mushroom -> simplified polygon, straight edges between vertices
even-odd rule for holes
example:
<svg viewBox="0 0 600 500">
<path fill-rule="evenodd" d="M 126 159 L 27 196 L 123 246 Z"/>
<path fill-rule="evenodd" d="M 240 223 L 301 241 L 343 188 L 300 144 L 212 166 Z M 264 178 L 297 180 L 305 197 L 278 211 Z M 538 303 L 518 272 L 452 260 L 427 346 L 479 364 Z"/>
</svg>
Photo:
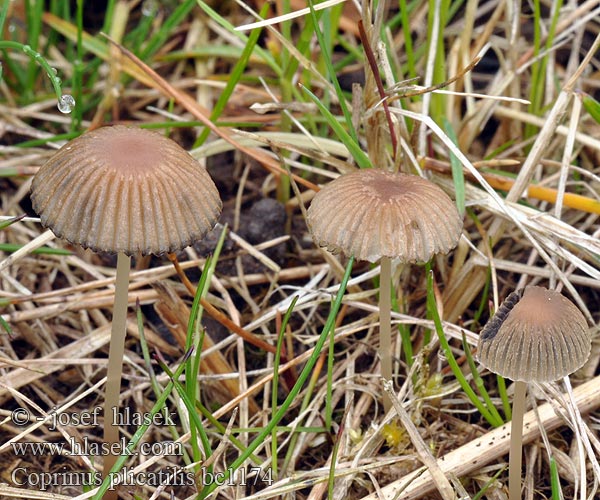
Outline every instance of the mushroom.
<svg viewBox="0 0 600 500">
<path fill-rule="evenodd" d="M 392 379 L 391 317 L 391 259 L 397 258 L 404 262 L 426 262 L 435 254 L 449 252 L 458 243 L 462 230 L 462 220 L 453 202 L 443 190 L 432 182 L 418 176 L 390 172 L 379 169 L 365 169 L 342 175 L 327 185 L 316 194 L 307 212 L 307 223 L 315 242 L 333 252 L 341 251 L 358 259 L 372 262 L 381 261 L 379 304 L 380 316 L 380 344 L 379 348 L 382 376 L 386 379 Z M 390 407 L 389 400 L 384 396 L 386 410 Z"/>
<path fill-rule="evenodd" d="M 116 444 L 119 440 L 119 430 L 110 417 L 118 411 L 126 326 L 128 284 L 131 255 L 160 254 L 179 250 L 200 239 L 216 224 L 222 205 L 217 189 L 205 168 L 175 142 L 157 133 L 132 127 L 112 126 L 88 132 L 66 144 L 41 167 L 32 182 L 31 197 L 33 208 L 39 215 L 43 226 L 51 229 L 58 237 L 98 252 L 117 253 L 116 284 L 105 396 L 104 421 L 104 442 Z M 104 475 L 108 474 L 118 456 L 105 456 Z"/>
<path fill-rule="evenodd" d="M 554 381 L 573 373 L 585 363 L 591 351 L 591 336 L 584 316 L 576 306 L 559 292 L 536 286 L 528 286 L 509 295 L 483 329 L 479 337 L 477 352 L 480 363 L 494 373 L 515 381 L 511 431 L 511 441 L 509 459 L 509 500 L 521 499 L 521 466 L 523 419 L 525 408 L 527 383 Z"/>
</svg>

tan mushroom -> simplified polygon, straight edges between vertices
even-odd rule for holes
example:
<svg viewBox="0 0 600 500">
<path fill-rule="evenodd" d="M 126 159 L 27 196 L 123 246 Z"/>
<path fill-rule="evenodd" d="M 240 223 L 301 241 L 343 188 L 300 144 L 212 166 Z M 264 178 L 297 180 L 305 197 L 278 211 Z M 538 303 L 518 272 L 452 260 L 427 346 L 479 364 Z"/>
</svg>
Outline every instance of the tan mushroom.
<svg viewBox="0 0 600 500">
<path fill-rule="evenodd" d="M 456 246 L 462 230 L 462 220 L 453 202 L 441 188 L 432 182 L 418 176 L 389 172 L 379 169 L 363 169 L 337 178 L 316 194 L 308 210 L 307 221 L 315 243 L 333 252 L 341 251 L 358 259 L 375 262 L 382 257 L 398 258 L 404 262 L 427 262 L 435 254 L 448 252 Z"/>
<path fill-rule="evenodd" d="M 97 251 L 118 253 L 115 297 L 105 396 L 104 439 L 106 443 L 116 443 L 120 440 L 118 426 L 113 424 L 111 417 L 114 408 L 118 410 L 126 328 L 128 278 L 131 254 L 157 254 L 176 251 L 200 239 L 214 226 L 221 211 L 221 202 L 218 192 L 207 171 L 175 142 L 155 132 L 124 126 L 113 126 L 90 131 L 66 144 L 41 167 L 32 182 L 31 199 L 34 210 L 38 213 L 43 225 L 70 242 Z M 116 456 L 110 455 L 105 458 L 104 472 L 105 476 L 116 461 Z"/>
<path fill-rule="evenodd" d="M 494 373 L 515 381 L 515 390 L 511 426 L 511 444 L 509 460 L 509 499 L 521 499 L 521 456 L 523 417 L 525 410 L 527 382 L 551 382 L 569 375 L 581 367 L 587 361 L 591 348 L 591 336 L 585 317 L 573 303 L 558 292 L 537 286 L 529 286 L 524 289 L 511 293 L 483 329 L 479 337 L 477 353 L 480 363 Z"/>
<path fill-rule="evenodd" d="M 441 188 L 432 182 L 417 176 L 389 172 L 379 169 L 363 169 L 337 178 L 316 194 L 307 212 L 307 223 L 315 242 L 333 252 L 341 251 L 358 259 L 373 262 L 381 259 L 380 291 L 380 354 L 383 377 L 390 380 L 392 376 L 391 321 L 391 259 L 397 258 L 403 262 L 426 262 L 435 254 L 448 252 L 458 243 L 462 230 L 462 220 L 453 202 Z M 384 396 L 384 401 L 389 409 L 389 402 Z"/>
<path fill-rule="evenodd" d="M 111 126 L 88 132 L 65 145 L 40 169 L 33 180 L 31 197 L 34 209 L 40 216 L 43 225 L 50 228 L 59 237 L 92 250 L 128 254 L 160 254 L 181 249 L 200 239 L 215 225 L 221 210 L 221 203 L 218 192 L 207 171 L 190 155 L 175 142 L 157 133 L 133 127 Z"/>
</svg>

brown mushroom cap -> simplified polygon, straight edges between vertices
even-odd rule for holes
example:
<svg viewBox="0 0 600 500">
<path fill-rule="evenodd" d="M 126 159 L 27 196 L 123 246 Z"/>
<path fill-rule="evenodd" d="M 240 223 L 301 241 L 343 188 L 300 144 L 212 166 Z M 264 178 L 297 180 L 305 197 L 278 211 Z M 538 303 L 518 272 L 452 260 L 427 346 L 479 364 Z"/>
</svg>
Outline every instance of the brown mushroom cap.
<svg viewBox="0 0 600 500">
<path fill-rule="evenodd" d="M 453 202 L 443 190 L 435 184 L 418 176 L 389 172 L 379 169 L 364 169 L 348 174 L 344 174 L 328 184 L 316 194 L 307 212 L 307 222 L 315 243 L 333 252 L 341 251 L 358 259 L 374 262 L 382 257 L 399 258 L 406 262 L 426 262 L 436 253 L 446 253 L 458 244 L 462 229 L 462 220 Z"/>
<path fill-rule="evenodd" d="M 591 335 L 586 321 L 580 310 L 569 300 L 558 292 L 537 286 L 529 286 L 522 290 L 511 293 L 480 333 L 478 345 L 478 355 L 480 363 L 493 372 L 515 381 L 534 382 L 554 381 L 576 371 L 586 362 L 591 350 Z"/>
<path fill-rule="evenodd" d="M 95 251 L 153 254 L 176 251 L 202 238 L 216 223 L 222 206 L 218 191 L 205 168 L 175 142 L 155 132 L 124 126 L 111 126 L 88 132 L 66 144 L 40 168 L 33 180 L 31 194 L 33 208 L 39 215 L 44 226 L 50 228 L 57 236 Z"/>
</svg>

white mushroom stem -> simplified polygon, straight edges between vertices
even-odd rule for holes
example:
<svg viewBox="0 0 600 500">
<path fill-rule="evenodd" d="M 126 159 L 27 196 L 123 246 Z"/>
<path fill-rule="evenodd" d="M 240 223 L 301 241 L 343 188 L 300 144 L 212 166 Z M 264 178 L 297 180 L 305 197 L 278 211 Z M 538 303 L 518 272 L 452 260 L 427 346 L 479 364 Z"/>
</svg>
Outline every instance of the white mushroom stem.
<svg viewBox="0 0 600 500">
<path fill-rule="evenodd" d="M 526 382 L 516 381 L 515 386 L 512 412 L 509 460 L 509 500 L 521 500 L 521 479 L 522 457 L 523 420 L 526 404 L 526 396 L 527 386 Z"/>
<path fill-rule="evenodd" d="M 104 420 L 104 443 L 119 443 L 119 427 L 113 420 L 113 413 L 118 413 L 126 333 L 126 322 L 128 299 L 129 272 L 131 258 L 120 251 L 117 257 L 116 285 L 113 312 L 111 336 L 105 393 Z M 106 476 L 117 460 L 118 455 L 107 455 L 104 459 L 104 476 Z"/>
<path fill-rule="evenodd" d="M 379 303 L 380 337 L 379 351 L 381 366 L 381 374 L 384 380 L 388 380 L 393 383 L 392 372 L 392 351 L 391 318 L 391 258 L 383 256 L 380 262 L 380 280 Z M 384 408 L 386 412 L 393 406 L 388 395 L 385 391 L 383 397 Z"/>
</svg>

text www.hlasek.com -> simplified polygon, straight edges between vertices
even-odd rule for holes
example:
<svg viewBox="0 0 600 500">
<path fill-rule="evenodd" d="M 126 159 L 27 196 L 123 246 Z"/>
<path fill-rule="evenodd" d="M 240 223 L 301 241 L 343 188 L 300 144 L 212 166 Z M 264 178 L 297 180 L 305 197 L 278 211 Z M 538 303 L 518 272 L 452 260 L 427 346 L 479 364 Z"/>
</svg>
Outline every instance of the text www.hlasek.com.
<svg viewBox="0 0 600 500">
<path fill-rule="evenodd" d="M 141 455 L 146 456 L 163 455 L 182 456 L 184 452 L 182 443 L 170 441 L 153 443 L 147 442 L 140 443 L 137 450 L 131 450 L 127 445 L 127 440 L 123 437 L 120 441 L 113 443 L 89 441 L 88 437 L 83 437 L 80 441 L 70 437 L 67 443 L 35 442 L 17 442 L 11 443 L 14 454 L 18 456 L 36 455 L 93 456 L 124 455 L 133 456 Z"/>
</svg>

